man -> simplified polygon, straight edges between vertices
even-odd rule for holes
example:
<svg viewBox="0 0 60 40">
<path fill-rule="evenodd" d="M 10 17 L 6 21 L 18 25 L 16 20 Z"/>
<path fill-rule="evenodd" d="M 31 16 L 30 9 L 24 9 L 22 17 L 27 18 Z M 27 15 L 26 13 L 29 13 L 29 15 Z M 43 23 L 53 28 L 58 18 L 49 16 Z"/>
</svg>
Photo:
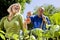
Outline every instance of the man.
<svg viewBox="0 0 60 40">
<path fill-rule="evenodd" d="M 31 15 L 32 17 L 32 12 L 30 11 L 27 12 L 26 21 L 27 25 L 27 29 L 30 30 L 33 28 L 33 25 L 30 19 Z"/>
<path fill-rule="evenodd" d="M 44 9 L 43 7 L 39 7 L 37 11 L 37 16 L 36 14 L 33 18 L 31 17 L 30 16 L 31 21 L 33 24 L 33 28 L 41 28 L 42 30 L 46 30 L 46 24 L 50 24 L 50 23 L 49 19 L 45 16 L 43 15 Z"/>
</svg>

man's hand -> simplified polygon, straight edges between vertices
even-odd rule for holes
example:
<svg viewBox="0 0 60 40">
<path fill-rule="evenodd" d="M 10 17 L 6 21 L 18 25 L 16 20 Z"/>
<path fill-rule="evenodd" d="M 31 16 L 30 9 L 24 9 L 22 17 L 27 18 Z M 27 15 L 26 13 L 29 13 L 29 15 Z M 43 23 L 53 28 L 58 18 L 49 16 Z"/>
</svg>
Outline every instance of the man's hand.
<svg viewBox="0 0 60 40">
<path fill-rule="evenodd" d="M 31 19 L 29 18 L 27 18 L 26 21 L 27 24 L 30 24 L 31 23 Z"/>
<path fill-rule="evenodd" d="M 42 16 L 43 22 L 44 23 L 46 24 L 47 22 L 46 18 L 43 14 Z"/>
</svg>

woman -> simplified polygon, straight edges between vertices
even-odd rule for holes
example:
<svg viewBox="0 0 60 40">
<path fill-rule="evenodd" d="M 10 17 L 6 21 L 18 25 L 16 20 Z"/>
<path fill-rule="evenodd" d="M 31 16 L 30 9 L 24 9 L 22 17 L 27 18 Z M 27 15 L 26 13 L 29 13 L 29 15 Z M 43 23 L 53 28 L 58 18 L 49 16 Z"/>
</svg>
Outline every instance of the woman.
<svg viewBox="0 0 60 40">
<path fill-rule="evenodd" d="M 6 38 L 11 39 L 13 40 L 15 35 L 17 35 L 17 39 L 19 39 L 20 33 L 20 29 L 24 30 L 23 29 L 23 18 L 21 14 L 20 13 L 21 9 L 21 5 L 18 3 L 14 3 L 16 4 L 13 4 L 9 7 L 7 11 L 8 11 L 9 15 L 5 17 L 3 17 L 0 23 L 0 29 L 3 29 L 3 26 L 6 30 L 6 35 L 5 33 Z"/>
</svg>

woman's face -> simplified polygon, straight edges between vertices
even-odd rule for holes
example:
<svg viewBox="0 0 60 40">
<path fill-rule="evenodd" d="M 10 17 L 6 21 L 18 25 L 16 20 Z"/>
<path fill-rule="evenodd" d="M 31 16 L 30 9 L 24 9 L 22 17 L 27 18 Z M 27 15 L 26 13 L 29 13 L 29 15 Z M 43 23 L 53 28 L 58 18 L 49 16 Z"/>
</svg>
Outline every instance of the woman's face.
<svg viewBox="0 0 60 40">
<path fill-rule="evenodd" d="M 19 5 L 14 5 L 12 8 L 12 12 L 14 13 L 18 13 L 20 9 Z"/>
</svg>

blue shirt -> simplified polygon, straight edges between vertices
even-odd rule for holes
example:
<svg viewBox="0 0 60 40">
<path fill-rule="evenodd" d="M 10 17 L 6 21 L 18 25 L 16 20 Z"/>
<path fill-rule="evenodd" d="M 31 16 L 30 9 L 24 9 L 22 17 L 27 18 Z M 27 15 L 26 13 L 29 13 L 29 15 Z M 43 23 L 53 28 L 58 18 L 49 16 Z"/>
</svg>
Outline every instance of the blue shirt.
<svg viewBox="0 0 60 40">
<path fill-rule="evenodd" d="M 38 15 L 33 16 L 35 17 L 30 17 L 31 21 L 33 24 L 33 28 L 40 28 L 42 23 L 42 19 L 43 20 L 41 16 L 39 19 Z M 47 29 L 46 28 L 46 24 L 43 24 L 42 27 L 43 30 Z M 50 23 L 50 22 L 48 18 L 46 16 L 46 19 L 48 23 L 49 25 Z"/>
</svg>

